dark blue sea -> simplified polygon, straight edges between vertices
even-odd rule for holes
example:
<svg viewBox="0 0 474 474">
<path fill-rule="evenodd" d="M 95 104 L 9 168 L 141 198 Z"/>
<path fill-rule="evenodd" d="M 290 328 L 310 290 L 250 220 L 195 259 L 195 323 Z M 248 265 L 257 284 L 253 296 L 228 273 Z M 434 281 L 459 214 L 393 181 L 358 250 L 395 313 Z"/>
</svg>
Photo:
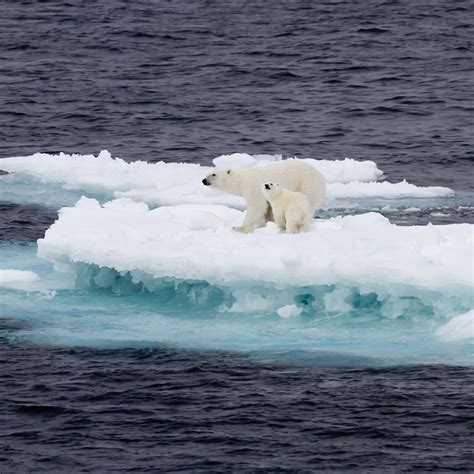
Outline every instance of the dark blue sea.
<svg viewBox="0 0 474 474">
<path fill-rule="evenodd" d="M 457 194 L 452 200 L 435 199 L 426 206 L 410 199 L 391 206 L 384 201 L 364 202 L 363 211 L 376 209 L 399 225 L 474 223 L 474 3 L 468 0 L 444 1 L 212 1 L 155 0 L 51 1 L 3 0 L 0 4 L 0 158 L 46 153 L 97 154 L 103 149 L 126 161 L 177 162 L 210 165 L 216 156 L 237 152 L 332 160 L 373 160 L 391 183 L 405 179 L 418 186 L 448 186 Z M 0 286 L 0 473 L 55 472 L 427 472 L 474 471 L 473 343 L 435 346 L 429 337 L 442 322 L 435 319 L 431 307 L 397 320 L 383 318 L 371 302 L 359 307 L 357 337 L 372 349 L 358 357 L 351 323 L 334 323 L 331 350 L 311 351 L 292 340 L 291 350 L 260 351 L 272 335 L 271 316 L 262 323 L 244 315 L 238 328 L 209 316 L 218 304 L 194 306 L 178 292 L 165 300 L 135 293 L 121 296 L 92 287 L 39 294 Z M 21 179 L 0 184 L 0 267 L 55 273 L 36 257 L 36 242 L 55 221 L 59 207 L 73 204 L 84 192 Z M 163 336 L 132 337 L 133 328 L 150 323 L 156 306 L 182 329 L 163 328 Z M 216 325 L 216 341 L 199 343 L 188 331 L 212 331 Z M 383 349 L 395 333 L 398 358 L 387 360 Z M 243 335 L 253 342 L 252 351 L 238 348 Z M 384 335 L 375 342 L 370 339 L 371 332 Z M 416 328 L 416 341 L 407 336 Z"/>
</svg>

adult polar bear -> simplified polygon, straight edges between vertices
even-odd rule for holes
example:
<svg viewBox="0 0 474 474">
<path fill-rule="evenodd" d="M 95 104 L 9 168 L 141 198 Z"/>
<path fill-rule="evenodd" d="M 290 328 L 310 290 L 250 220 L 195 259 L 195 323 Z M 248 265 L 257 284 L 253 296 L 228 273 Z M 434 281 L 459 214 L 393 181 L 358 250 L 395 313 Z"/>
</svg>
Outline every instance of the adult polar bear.
<svg viewBox="0 0 474 474">
<path fill-rule="evenodd" d="M 312 214 L 319 208 L 326 195 L 326 185 L 324 177 L 312 166 L 300 160 L 290 159 L 273 164 L 262 166 L 256 166 L 248 168 L 226 169 L 217 169 L 209 173 L 202 181 L 204 185 L 214 187 L 225 192 L 243 197 L 246 203 L 247 211 L 242 226 L 235 229 L 245 233 L 251 232 L 255 229 L 266 225 L 268 221 L 273 219 L 270 205 L 262 192 L 262 185 L 268 182 L 279 182 L 281 186 L 289 190 L 302 193 L 308 198 Z"/>
</svg>

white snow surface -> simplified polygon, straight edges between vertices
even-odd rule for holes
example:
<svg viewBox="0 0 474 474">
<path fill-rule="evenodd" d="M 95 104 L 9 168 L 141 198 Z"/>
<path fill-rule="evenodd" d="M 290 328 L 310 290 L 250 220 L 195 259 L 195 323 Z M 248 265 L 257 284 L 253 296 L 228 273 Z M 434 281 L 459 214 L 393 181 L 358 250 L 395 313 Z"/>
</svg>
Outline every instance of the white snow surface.
<svg viewBox="0 0 474 474">
<path fill-rule="evenodd" d="M 446 341 L 459 341 L 471 339 L 474 339 L 474 310 L 469 310 L 471 311 L 453 317 L 449 322 L 439 328 L 436 332 L 437 336 Z"/>
<path fill-rule="evenodd" d="M 314 221 L 310 233 L 291 235 L 279 233 L 273 222 L 251 234 L 242 234 L 232 230 L 232 226 L 240 224 L 244 213 L 221 205 L 180 205 L 150 210 L 147 205 L 123 198 L 114 200 L 101 206 L 96 200 L 83 197 L 74 207 L 61 209 L 58 221 L 47 230 L 45 238 L 38 241 L 38 255 L 55 261 L 82 262 L 115 269 L 120 272 L 130 271 L 138 280 L 143 273 L 155 277 L 171 277 L 179 279 L 204 280 L 217 285 L 249 285 L 256 283 L 281 287 L 341 283 L 387 288 L 390 284 L 409 285 L 427 289 L 439 289 L 447 287 L 469 287 L 473 284 L 472 263 L 473 225 L 463 224 L 436 226 L 395 226 L 380 214 L 372 213 Z"/>
<path fill-rule="evenodd" d="M 63 153 L 56 155 L 37 153 L 32 156 L 5 158 L 0 161 L 0 169 L 10 172 L 27 174 L 48 183 L 60 184 L 67 188 L 104 192 L 117 197 L 125 197 L 154 206 L 185 204 L 220 204 L 244 210 L 244 202 L 242 198 L 226 194 L 203 186 L 201 181 L 212 168 L 196 164 L 134 161 L 130 163 L 118 158 L 113 159 L 108 151 L 102 151 L 98 156 L 90 155 L 68 155 Z M 347 158 L 343 160 L 325 160 L 303 159 L 317 169 L 325 176 L 328 183 L 328 198 L 355 198 L 378 197 L 392 198 L 407 197 L 426 198 L 452 195 L 454 191 L 443 187 L 419 187 L 403 181 L 399 183 L 377 182 L 384 175 L 373 161 L 358 161 Z M 214 159 L 214 164 L 219 167 L 230 167 L 259 166 L 282 160 L 280 155 L 251 155 L 240 153 L 224 155 Z"/>
</svg>

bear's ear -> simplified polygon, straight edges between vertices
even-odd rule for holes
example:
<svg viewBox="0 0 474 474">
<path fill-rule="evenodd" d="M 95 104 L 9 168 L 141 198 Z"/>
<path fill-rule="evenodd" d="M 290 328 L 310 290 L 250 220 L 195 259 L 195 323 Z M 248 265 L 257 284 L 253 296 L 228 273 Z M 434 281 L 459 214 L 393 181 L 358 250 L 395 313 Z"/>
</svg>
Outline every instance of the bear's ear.
<svg viewBox="0 0 474 474">
<path fill-rule="evenodd" d="M 227 172 L 228 176 L 231 172 L 231 171 L 230 168 Z"/>
</svg>

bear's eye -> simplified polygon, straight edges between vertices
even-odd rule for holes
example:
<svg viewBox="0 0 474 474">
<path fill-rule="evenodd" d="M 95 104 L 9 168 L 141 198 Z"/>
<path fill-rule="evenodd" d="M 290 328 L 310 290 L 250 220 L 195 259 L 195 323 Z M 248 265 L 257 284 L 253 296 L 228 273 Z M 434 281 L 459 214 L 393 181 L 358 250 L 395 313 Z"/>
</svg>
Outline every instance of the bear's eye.
<svg viewBox="0 0 474 474">
<path fill-rule="evenodd" d="M 217 175 L 215 173 L 210 176 L 216 177 L 215 176 Z"/>
<path fill-rule="evenodd" d="M 231 170 L 229 170 L 228 169 L 227 174 L 230 174 Z"/>
</svg>

